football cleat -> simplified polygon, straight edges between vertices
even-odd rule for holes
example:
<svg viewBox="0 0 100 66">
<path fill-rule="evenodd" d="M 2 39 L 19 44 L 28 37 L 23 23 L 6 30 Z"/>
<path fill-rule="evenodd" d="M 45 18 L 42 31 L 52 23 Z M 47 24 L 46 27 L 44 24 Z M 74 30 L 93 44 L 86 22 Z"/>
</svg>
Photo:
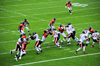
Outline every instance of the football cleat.
<svg viewBox="0 0 100 66">
<path fill-rule="evenodd" d="M 16 57 L 15 60 L 16 61 L 18 61 Z"/>
<path fill-rule="evenodd" d="M 75 50 L 76 55 L 78 51 Z"/>
<path fill-rule="evenodd" d="M 72 15 L 72 13 L 69 14 Z"/>
<path fill-rule="evenodd" d="M 61 49 L 61 46 L 59 46 L 59 49 Z"/>
<path fill-rule="evenodd" d="M 71 45 L 70 41 L 67 45 Z"/>
<path fill-rule="evenodd" d="M 94 47 L 94 45 L 90 46 L 93 47 Z"/>
<path fill-rule="evenodd" d="M 21 59 L 21 57 L 18 58 Z"/>
<path fill-rule="evenodd" d="M 83 53 L 87 54 L 87 52 L 83 51 Z"/>
<path fill-rule="evenodd" d="M 40 51 L 43 52 L 43 50 Z"/>
<path fill-rule="evenodd" d="M 36 53 L 39 54 L 41 52 L 39 51 Z"/>
<path fill-rule="evenodd" d="M 14 56 L 17 57 L 17 55 Z"/>
<path fill-rule="evenodd" d="M 12 50 L 10 50 L 10 54 L 12 55 Z"/>
</svg>

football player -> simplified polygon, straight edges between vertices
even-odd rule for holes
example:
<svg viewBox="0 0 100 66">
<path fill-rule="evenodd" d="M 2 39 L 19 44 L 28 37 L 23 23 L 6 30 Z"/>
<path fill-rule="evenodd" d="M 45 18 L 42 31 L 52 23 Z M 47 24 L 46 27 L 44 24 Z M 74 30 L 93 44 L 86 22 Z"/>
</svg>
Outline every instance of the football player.
<svg viewBox="0 0 100 66">
<path fill-rule="evenodd" d="M 29 22 L 26 20 L 28 19 L 23 19 L 25 20 L 20 23 L 24 23 L 25 26 L 24 26 L 28 31 L 30 36 L 30 34 L 31 34 L 29 30 L 30 26 Z M 27 26 L 28 23 L 29 28 Z"/>
<path fill-rule="evenodd" d="M 99 33 L 98 33 L 96 29 L 95 31 L 92 35 L 91 37 L 93 38 L 93 42 L 91 47 L 94 47 L 94 43 L 97 42 L 99 42 L 99 49 L 100 47 L 100 40 L 97 38 L 100 37 Z"/>
<path fill-rule="evenodd" d="M 25 33 L 24 30 L 25 23 L 24 25 L 24 23 L 20 23 L 19 27 L 18 28 L 18 32 L 22 33 L 21 34 L 20 37 Z"/>
<path fill-rule="evenodd" d="M 44 30 L 44 34 L 42 36 L 42 40 L 40 41 L 44 42 L 46 39 L 49 33 L 49 31 L 48 30 Z"/>
<path fill-rule="evenodd" d="M 65 6 L 66 9 L 68 6 L 68 9 L 70 13 L 71 16 L 73 11 L 72 8 L 72 3 L 69 1 L 68 1 Z"/>
<path fill-rule="evenodd" d="M 65 29 L 68 34 L 66 38 L 68 43 L 67 45 L 71 44 L 70 41 L 70 37 L 71 37 L 76 41 L 77 41 L 79 40 L 75 39 L 75 35 L 74 34 L 69 27 L 69 25 L 67 25 L 66 24 Z"/>
<path fill-rule="evenodd" d="M 94 31 L 91 26 L 87 29 L 90 31 L 89 35 L 90 33 L 89 38 L 89 42 L 91 37 L 91 36 L 94 32 Z"/>
<path fill-rule="evenodd" d="M 55 25 L 54 24 L 56 20 L 56 18 L 54 17 L 49 24 L 49 25 L 51 29 L 52 31 Z"/>
<path fill-rule="evenodd" d="M 86 37 L 88 37 L 88 34 L 91 32 L 87 29 L 84 30 Z M 86 46 L 88 46 L 89 40 L 86 41 Z"/>
<path fill-rule="evenodd" d="M 65 42 L 66 36 L 64 32 L 65 28 L 61 23 L 58 28 L 59 32 L 63 37 L 64 35 L 64 39 L 63 39 Z"/>
<path fill-rule="evenodd" d="M 17 57 L 20 52 L 22 43 L 23 43 L 23 38 L 21 38 L 23 37 L 19 38 L 16 44 L 16 45 L 15 49 L 11 50 L 10 51 L 11 56 L 13 52 L 18 50 L 17 54 L 14 56 Z"/>
<path fill-rule="evenodd" d="M 37 54 L 39 54 L 39 53 L 44 51 L 40 48 L 42 41 L 40 41 L 38 34 L 35 32 L 33 32 L 33 36 L 29 37 L 33 40 L 35 39 L 36 43 L 35 44 L 35 49 L 37 50 Z"/>
<path fill-rule="evenodd" d="M 55 28 L 54 28 L 52 32 L 52 37 L 51 35 L 50 40 L 54 35 L 55 40 L 55 44 L 56 44 L 58 48 L 59 46 L 59 50 L 61 47 L 58 41 L 59 40 L 59 36 L 58 33 Z"/>
<path fill-rule="evenodd" d="M 26 53 L 27 44 L 31 43 L 26 41 L 28 40 L 26 40 L 25 37 L 21 47 L 21 52 L 19 57 L 18 55 L 15 59 L 15 61 L 19 61 L 17 60 L 20 59 L 27 54 Z"/>
<path fill-rule="evenodd" d="M 76 32 L 74 28 L 70 22 L 68 23 L 69 27 L 73 33 L 75 37 L 76 41 L 77 40 L 79 39 L 75 36 Z"/>
<path fill-rule="evenodd" d="M 80 37 L 79 44 L 76 45 L 79 45 L 80 43 L 80 47 L 76 50 L 75 51 L 76 55 L 77 53 L 77 52 L 83 48 L 83 53 L 87 54 L 86 53 L 88 52 L 85 52 L 85 47 L 86 47 L 84 43 L 83 42 L 86 38 L 88 41 L 88 37 L 87 39 L 85 32 L 83 31 L 81 35 L 80 33 Z"/>
</svg>

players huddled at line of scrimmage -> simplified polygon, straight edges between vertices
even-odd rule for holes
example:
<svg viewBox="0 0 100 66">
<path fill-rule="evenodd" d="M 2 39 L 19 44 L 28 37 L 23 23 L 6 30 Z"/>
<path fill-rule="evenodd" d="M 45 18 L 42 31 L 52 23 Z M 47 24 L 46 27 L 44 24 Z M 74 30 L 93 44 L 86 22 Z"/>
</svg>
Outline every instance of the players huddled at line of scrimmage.
<svg viewBox="0 0 100 66">
<path fill-rule="evenodd" d="M 82 33 L 81 35 L 80 33 L 80 39 L 79 39 L 75 36 L 76 32 L 74 28 L 70 22 L 67 22 L 69 23 L 65 26 L 61 24 L 60 24 L 58 28 L 59 32 L 58 32 L 54 26 L 54 24 L 56 20 L 56 18 L 54 17 L 49 24 L 50 28 L 48 28 L 45 30 L 44 31 L 44 35 L 43 33 L 42 38 L 40 41 L 38 34 L 35 32 L 33 32 L 32 37 L 30 32 L 29 29 L 26 24 L 28 24 L 30 26 L 28 21 L 26 20 L 28 19 L 26 19 L 20 23 L 19 27 L 18 28 L 18 32 L 22 33 L 21 34 L 19 39 L 18 40 L 17 45 L 16 43 L 16 48 L 10 51 L 11 54 L 15 51 L 19 50 L 18 51 L 16 55 L 15 54 L 15 59 L 17 62 L 17 59 L 21 59 L 22 57 L 22 56 L 26 55 L 26 52 L 27 44 L 31 43 L 30 42 L 30 41 L 28 42 L 28 40 L 32 40 L 31 39 L 36 41 L 35 46 L 36 51 L 37 49 L 37 54 L 41 53 L 42 52 L 44 51 L 40 48 L 42 42 L 43 43 L 46 39 L 49 34 L 52 36 L 48 39 L 51 39 L 54 35 L 54 40 L 53 40 L 55 44 L 56 46 L 57 44 L 57 48 L 58 46 L 60 50 L 61 46 L 59 42 L 60 40 L 63 45 L 64 42 L 60 39 L 60 35 L 61 35 L 65 38 L 62 39 L 65 41 L 67 40 L 68 44 L 66 45 L 70 45 L 71 44 L 70 41 L 70 37 L 74 38 L 72 39 L 74 40 L 79 44 L 76 44 L 81 46 L 76 50 L 75 51 L 76 55 L 77 54 L 79 50 L 83 48 L 83 53 L 87 54 L 86 53 L 88 52 L 85 52 L 85 47 L 89 45 L 88 44 L 90 40 L 91 37 L 93 40 L 92 46 L 90 47 L 94 47 L 94 43 L 97 42 L 99 42 L 99 49 L 100 47 L 100 40 L 98 39 L 98 35 L 100 38 L 99 32 L 98 34 L 97 30 L 94 31 L 91 26 L 87 29 L 85 29 Z M 24 26 L 28 31 L 29 32 L 28 39 L 24 31 Z M 67 35 L 63 32 L 66 31 L 68 35 L 66 36 Z M 87 40 L 85 45 L 84 40 Z M 88 38 L 88 34 L 90 34 L 89 36 Z"/>
</svg>

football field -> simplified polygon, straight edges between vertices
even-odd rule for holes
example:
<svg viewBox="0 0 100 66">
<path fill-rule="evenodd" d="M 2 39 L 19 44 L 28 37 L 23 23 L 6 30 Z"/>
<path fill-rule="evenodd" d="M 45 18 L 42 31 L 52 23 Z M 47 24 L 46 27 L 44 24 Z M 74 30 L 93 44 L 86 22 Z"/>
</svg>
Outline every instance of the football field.
<svg viewBox="0 0 100 66">
<path fill-rule="evenodd" d="M 86 46 L 86 50 L 87 54 L 84 54 L 82 48 L 79 52 L 78 50 L 78 54 L 75 54 L 75 50 L 79 48 L 81 46 L 77 46 L 77 42 L 71 38 L 71 45 L 67 45 L 67 41 L 64 41 L 64 44 L 60 43 L 62 42 L 59 42 L 62 47 L 60 50 L 52 41 L 54 38 L 53 36 L 50 40 L 49 38 L 52 36 L 50 35 L 49 34 L 45 42 L 42 43 L 41 48 L 43 51 L 43 52 L 37 55 L 37 52 L 35 48 L 35 40 L 29 40 L 30 42 L 31 43 L 27 45 L 26 54 L 21 60 L 19 58 L 17 62 L 14 59 L 17 52 L 14 52 L 11 56 L 10 51 L 11 50 L 15 49 L 16 43 L 20 36 L 20 34 L 18 31 L 18 27 L 21 21 L 22 21 L 26 18 L 28 21 L 30 25 L 30 27 L 29 29 L 31 33 L 35 32 L 39 35 L 40 41 L 44 32 L 48 27 L 49 29 L 49 22 L 54 18 L 52 17 L 56 17 L 55 27 L 57 30 L 58 31 L 59 24 L 66 25 L 67 25 L 68 22 L 71 22 L 76 31 L 76 35 L 79 39 L 79 35 L 83 32 L 82 31 L 89 28 L 89 26 L 92 26 L 93 29 L 98 31 L 100 34 L 100 0 L 69 0 L 72 2 L 72 6 L 73 12 L 71 16 L 67 8 L 65 8 L 65 5 L 68 0 L 0 0 L 0 66 L 100 66 L 100 53 L 99 42 L 95 43 L 94 47 L 91 47 L 91 46 L 93 42 L 91 38 L 90 42 L 88 46 Z M 28 36 L 28 32 L 25 27 L 24 30 L 27 36 Z M 60 39 L 64 40 L 63 39 L 63 36 L 61 34 Z M 64 33 L 67 35 L 66 30 Z M 100 39 L 99 36 L 98 38 Z M 85 41 L 84 42 L 85 44 Z"/>
</svg>

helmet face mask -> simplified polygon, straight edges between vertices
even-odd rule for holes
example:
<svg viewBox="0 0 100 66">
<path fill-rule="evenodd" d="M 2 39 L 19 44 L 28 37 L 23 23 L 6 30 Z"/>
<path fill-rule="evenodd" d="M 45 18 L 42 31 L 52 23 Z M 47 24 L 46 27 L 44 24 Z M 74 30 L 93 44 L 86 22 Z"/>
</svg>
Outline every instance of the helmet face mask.
<svg viewBox="0 0 100 66">
<path fill-rule="evenodd" d="M 81 32 L 84 34 L 85 34 L 85 31 Z"/>
<path fill-rule="evenodd" d="M 62 27 L 62 24 L 58 25 L 61 27 Z"/>
<path fill-rule="evenodd" d="M 89 29 L 90 30 L 93 28 L 90 26 Z"/>
<path fill-rule="evenodd" d="M 97 30 L 94 31 L 97 32 Z"/>
<path fill-rule="evenodd" d="M 53 19 L 56 20 L 55 16 Z"/>
<path fill-rule="evenodd" d="M 71 25 L 70 21 L 68 24 L 69 25 Z"/>
<path fill-rule="evenodd" d="M 33 35 L 37 34 L 35 33 L 37 32 L 33 32 Z"/>
</svg>

